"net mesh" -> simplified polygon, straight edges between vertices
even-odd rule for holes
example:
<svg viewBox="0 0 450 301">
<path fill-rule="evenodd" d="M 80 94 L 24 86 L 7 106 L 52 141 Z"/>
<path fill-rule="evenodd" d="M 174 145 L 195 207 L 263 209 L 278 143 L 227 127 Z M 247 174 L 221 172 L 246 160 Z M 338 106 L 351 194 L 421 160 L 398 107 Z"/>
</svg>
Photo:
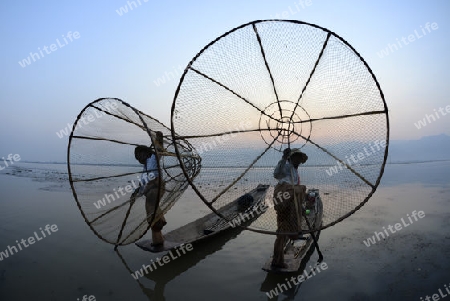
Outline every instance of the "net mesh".
<svg viewBox="0 0 450 301">
<path fill-rule="evenodd" d="M 158 185 L 164 186 L 159 203 L 161 213 L 167 212 L 179 198 L 188 185 L 185 175 L 180 167 L 180 163 L 175 154 L 175 145 L 171 137 L 170 129 L 157 120 L 137 110 L 121 100 L 113 98 L 106 98 L 96 100 L 85 107 L 76 120 L 69 140 L 68 155 L 68 163 L 69 177 L 75 199 L 82 214 L 91 229 L 103 240 L 116 245 L 124 245 L 134 242 L 144 235 L 151 225 L 155 223 L 160 213 L 155 217 L 155 209 L 148 214 L 145 208 L 146 197 L 140 193 L 135 197 L 131 197 L 139 187 L 144 168 L 135 158 L 134 151 L 137 145 L 152 146 L 155 138 L 155 132 L 160 131 L 163 135 L 163 150 L 152 148 L 155 154 L 159 159 L 159 175 L 161 180 Z M 201 160 L 189 143 L 181 138 L 176 141 L 187 176 L 195 178 L 200 169 Z"/>
<path fill-rule="evenodd" d="M 252 22 L 233 29 L 213 41 L 197 54 L 185 70 L 175 95 L 172 107 L 172 128 L 174 141 L 187 138 L 202 157 L 202 168 L 199 175 L 190 183 L 198 195 L 214 212 L 260 184 L 270 184 L 272 188 L 266 196 L 270 209 L 248 228 L 266 233 L 275 233 L 277 229 L 276 212 L 271 206 L 273 188 L 277 183 L 273 171 L 286 147 L 299 148 L 309 156 L 307 162 L 299 167 L 301 182 L 309 188 L 319 189 L 323 204 L 323 222 L 320 228 L 326 228 L 344 219 L 361 207 L 375 191 L 383 172 L 388 150 L 389 128 L 387 107 L 381 90 L 371 70 L 357 52 L 344 40 L 330 31 L 315 25 L 294 21 L 269 20 Z M 319 230 L 303 228 L 304 232 Z"/>
</svg>

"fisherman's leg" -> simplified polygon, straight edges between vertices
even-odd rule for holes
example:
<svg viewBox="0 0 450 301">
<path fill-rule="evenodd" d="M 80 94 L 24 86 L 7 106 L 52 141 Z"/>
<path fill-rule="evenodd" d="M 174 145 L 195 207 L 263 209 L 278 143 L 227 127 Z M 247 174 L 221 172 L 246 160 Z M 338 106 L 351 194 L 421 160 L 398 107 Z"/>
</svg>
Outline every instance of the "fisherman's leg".
<svg viewBox="0 0 450 301">
<path fill-rule="evenodd" d="M 286 267 L 284 260 L 284 248 L 286 244 L 287 240 L 287 235 L 277 235 L 274 244 L 274 249 L 273 253 L 272 266 L 281 268 Z M 277 215 L 277 232 L 283 233 L 284 232 L 289 232 L 285 230 L 287 230 L 289 222 L 289 217 L 288 219 L 289 211 L 283 210 L 281 206 L 277 211 L 276 209 Z M 275 189 L 275 193 L 277 193 L 277 189 Z"/>
<path fill-rule="evenodd" d="M 156 209 L 156 218 L 157 220 L 153 227 L 157 227 L 155 229 L 157 232 L 158 230 L 161 231 L 162 229 L 167 223 L 162 211 L 160 208 L 159 204 L 158 207 Z M 164 196 L 165 190 L 165 181 L 162 181 L 161 183 L 161 187 L 158 188 L 162 190 L 161 191 L 159 195 L 159 200 L 161 201 L 163 194 Z M 154 199 L 156 200 L 158 195 L 157 194 Z M 156 195 L 158 192 L 158 190 L 156 188 Z M 159 182 L 157 182 L 157 185 L 159 185 Z"/>
<path fill-rule="evenodd" d="M 147 221 L 150 226 L 151 224 L 152 218 L 155 213 L 155 208 L 157 193 L 157 189 L 151 189 L 147 192 L 146 196 L 145 209 L 146 209 Z"/>
<path fill-rule="evenodd" d="M 152 245 L 160 245 L 164 243 L 164 238 L 161 231 L 167 223 L 161 209 L 158 207 L 156 205 L 158 198 L 158 189 L 159 189 L 158 185 L 154 185 L 154 188 L 150 189 L 146 195 L 146 202 L 147 222 L 150 224 L 155 213 L 155 218 L 151 226 L 152 232 Z M 159 195 L 161 199 L 163 192 Z"/>
<path fill-rule="evenodd" d="M 272 266 L 279 267 L 286 267 L 286 266 L 284 262 L 284 248 L 287 241 L 287 236 L 285 235 L 277 235 L 274 245 L 273 257 L 272 262 Z"/>
<path fill-rule="evenodd" d="M 274 245 L 274 250 L 273 255 L 272 266 L 281 268 L 286 267 L 284 260 L 284 252 L 285 246 L 288 240 L 287 235 L 282 234 L 277 236 Z M 289 226 L 289 220 L 286 212 L 278 211 L 277 214 L 277 228 L 278 226 L 277 232 L 284 233 L 288 232 Z"/>
<path fill-rule="evenodd" d="M 154 225 L 159 219 L 163 225 L 163 227 L 166 223 L 166 221 L 161 210 L 159 206 L 155 209 L 156 205 L 158 202 L 158 196 L 160 201 L 165 191 L 165 183 L 166 182 L 162 181 L 161 188 L 159 184 L 159 180 L 154 180 L 148 183 L 148 188 L 145 190 L 146 202 L 147 221 L 150 224 L 154 213 L 156 216 L 153 222 Z M 161 191 L 158 195 L 158 189 L 161 189 Z"/>
<path fill-rule="evenodd" d="M 282 230 L 284 230 L 279 232 L 293 233 L 287 236 L 286 235 L 286 239 L 297 240 L 299 235 L 296 233 L 299 233 L 299 228 L 298 224 L 299 224 L 297 216 L 297 208 L 295 201 L 297 201 L 297 195 L 293 185 L 284 185 L 283 193 L 285 196 L 283 199 L 283 208 L 282 212 L 282 217 L 279 222 L 282 223 Z"/>
<path fill-rule="evenodd" d="M 295 198 L 297 202 L 297 207 L 298 211 L 294 212 L 296 213 L 295 219 L 296 217 L 296 228 L 299 233 L 301 233 L 302 229 L 303 210 L 302 206 L 304 198 L 305 198 L 306 190 L 306 186 L 304 185 L 296 185 L 295 190 L 296 197 Z"/>
<path fill-rule="evenodd" d="M 164 235 L 163 237 L 162 233 L 160 229 L 159 231 L 153 230 L 153 226 L 152 228 L 152 245 L 156 246 L 165 244 L 164 243 Z"/>
<path fill-rule="evenodd" d="M 167 224 L 166 220 L 163 214 L 161 209 L 158 207 L 156 210 L 156 217 L 151 229 L 155 231 L 161 231 L 163 227 Z"/>
<path fill-rule="evenodd" d="M 274 246 L 272 264 L 274 266 L 278 266 L 282 265 L 284 261 L 284 258 L 283 249 L 279 247 L 282 243 L 283 239 L 281 235 L 277 235 L 274 244 Z M 273 200 L 277 217 L 277 224 L 278 230 L 276 231 L 280 231 L 280 218 L 279 214 L 280 211 L 277 197 L 279 193 L 282 193 L 282 185 L 278 184 L 279 185 L 276 185 L 274 189 Z"/>
<path fill-rule="evenodd" d="M 161 231 L 162 231 L 163 228 L 167 223 L 164 217 L 165 216 L 161 216 L 153 225 L 151 228 L 152 232 L 152 242 L 155 246 L 156 245 L 164 244 L 164 238 Z"/>
</svg>

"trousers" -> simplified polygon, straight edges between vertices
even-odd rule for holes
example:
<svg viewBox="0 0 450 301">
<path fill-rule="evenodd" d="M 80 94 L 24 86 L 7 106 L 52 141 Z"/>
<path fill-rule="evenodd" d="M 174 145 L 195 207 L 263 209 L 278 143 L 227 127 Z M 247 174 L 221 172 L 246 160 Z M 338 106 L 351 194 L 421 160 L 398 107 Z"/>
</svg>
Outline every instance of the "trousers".
<svg viewBox="0 0 450 301">
<path fill-rule="evenodd" d="M 147 221 L 150 225 L 154 213 L 156 215 L 150 228 L 154 231 L 161 231 L 166 223 L 164 216 L 159 206 L 155 208 L 156 204 L 158 201 L 158 192 L 160 188 L 161 190 L 159 197 L 159 201 L 165 192 L 165 182 L 157 178 L 147 183 L 144 193 L 146 197 L 146 201 L 145 206 L 147 217 Z M 161 181 L 161 185 L 159 184 Z"/>
<path fill-rule="evenodd" d="M 295 185 L 285 183 L 276 185 L 274 191 L 274 208 L 277 214 L 277 230 L 280 234 L 277 235 L 274 245 L 274 248 L 272 264 L 280 266 L 284 264 L 284 248 L 289 238 L 296 239 L 302 230 L 301 222 L 302 214 L 302 201 L 304 200 L 306 192 L 306 186 L 302 185 Z M 282 234 L 280 233 L 292 233 L 292 235 Z M 288 198 L 284 197 L 287 193 L 289 193 Z M 284 196 L 280 199 L 279 195 Z M 297 201 L 297 206 L 295 205 L 295 201 Z M 297 233 L 297 235 L 293 234 Z"/>
</svg>

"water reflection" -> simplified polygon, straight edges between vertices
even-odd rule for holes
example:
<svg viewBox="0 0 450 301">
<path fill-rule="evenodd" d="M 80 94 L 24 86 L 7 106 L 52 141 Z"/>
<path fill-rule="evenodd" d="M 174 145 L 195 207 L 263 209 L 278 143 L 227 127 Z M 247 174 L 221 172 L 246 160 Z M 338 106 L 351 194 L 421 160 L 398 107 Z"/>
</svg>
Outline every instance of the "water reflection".
<svg viewBox="0 0 450 301">
<path fill-rule="evenodd" d="M 188 252 L 182 255 L 182 260 L 173 260 L 161 266 L 149 273 L 145 274 L 145 277 L 155 283 L 153 288 L 146 287 L 139 278 L 137 281 L 144 294 L 152 301 L 161 301 L 166 300 L 164 295 L 165 287 L 168 283 L 188 270 L 196 265 L 208 256 L 222 249 L 227 242 L 237 237 L 244 229 L 240 227 L 233 228 L 213 238 L 200 241 L 195 243 L 195 252 Z M 116 253 L 130 274 L 135 273 L 129 266 L 125 258 L 118 249 Z"/>
<path fill-rule="evenodd" d="M 265 278 L 260 287 L 260 291 L 266 293 L 267 300 L 294 300 L 298 293 L 303 282 L 296 281 L 297 285 L 292 284 L 295 282 L 290 282 L 291 277 L 297 278 L 302 275 L 306 270 L 305 280 L 314 275 L 314 272 L 318 266 L 318 261 L 316 265 L 311 267 L 311 264 L 307 269 L 307 264 L 310 260 L 312 255 L 314 254 L 316 249 L 313 243 L 310 248 L 307 252 L 302 261 L 300 267 L 298 271 L 294 273 L 267 273 Z M 283 287 L 283 291 L 280 291 L 279 287 Z M 286 285 L 287 282 L 293 283 L 290 285 Z M 277 294 L 275 294 L 275 289 L 278 288 Z M 319 239 L 319 235 L 317 235 L 317 242 Z M 270 294 L 273 297 L 269 297 Z"/>
<path fill-rule="evenodd" d="M 231 228 L 230 230 L 223 233 L 212 238 L 196 242 L 194 246 L 196 252 L 188 252 L 182 255 L 182 260 L 174 260 L 169 262 L 146 274 L 144 277 L 154 283 L 153 287 L 144 284 L 143 278 L 136 280 L 143 293 L 150 301 L 165 301 L 165 289 L 167 284 L 190 269 L 195 266 L 207 257 L 222 249 L 226 243 L 240 235 L 244 228 Z M 293 285 L 276 296 L 270 298 L 266 295 L 280 284 L 286 283 L 286 278 L 291 279 L 291 277 L 299 277 L 306 271 L 306 275 L 310 276 L 313 274 L 311 264 L 307 266 L 313 254 L 316 254 L 314 245 L 311 245 L 302 262 L 299 271 L 292 273 L 284 274 L 266 273 L 266 276 L 260 287 L 260 292 L 264 292 L 268 300 L 293 300 L 298 293 L 303 282 Z M 127 259 L 122 255 L 119 249 L 115 251 L 123 264 L 130 274 L 136 272 L 127 264 Z M 317 235 L 318 240 L 320 235 Z"/>
</svg>

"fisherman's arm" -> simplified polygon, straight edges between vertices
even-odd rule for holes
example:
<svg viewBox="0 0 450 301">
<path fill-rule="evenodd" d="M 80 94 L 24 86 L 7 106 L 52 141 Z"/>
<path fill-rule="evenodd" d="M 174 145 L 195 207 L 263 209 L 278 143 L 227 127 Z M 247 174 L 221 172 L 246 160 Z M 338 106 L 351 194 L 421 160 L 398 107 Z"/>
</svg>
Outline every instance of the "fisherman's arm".
<svg viewBox="0 0 450 301">
<path fill-rule="evenodd" d="M 285 166 L 287 161 L 287 159 L 290 153 L 290 148 L 286 148 L 283 152 L 283 155 L 281 160 L 280 160 L 275 168 L 274 172 L 274 176 L 276 179 L 280 179 L 286 176 Z"/>
<path fill-rule="evenodd" d="M 283 178 L 285 176 L 284 173 L 284 166 L 286 165 L 287 159 L 284 159 L 284 158 L 280 160 L 274 170 L 274 174 L 273 172 L 274 178 L 279 179 Z"/>
</svg>

